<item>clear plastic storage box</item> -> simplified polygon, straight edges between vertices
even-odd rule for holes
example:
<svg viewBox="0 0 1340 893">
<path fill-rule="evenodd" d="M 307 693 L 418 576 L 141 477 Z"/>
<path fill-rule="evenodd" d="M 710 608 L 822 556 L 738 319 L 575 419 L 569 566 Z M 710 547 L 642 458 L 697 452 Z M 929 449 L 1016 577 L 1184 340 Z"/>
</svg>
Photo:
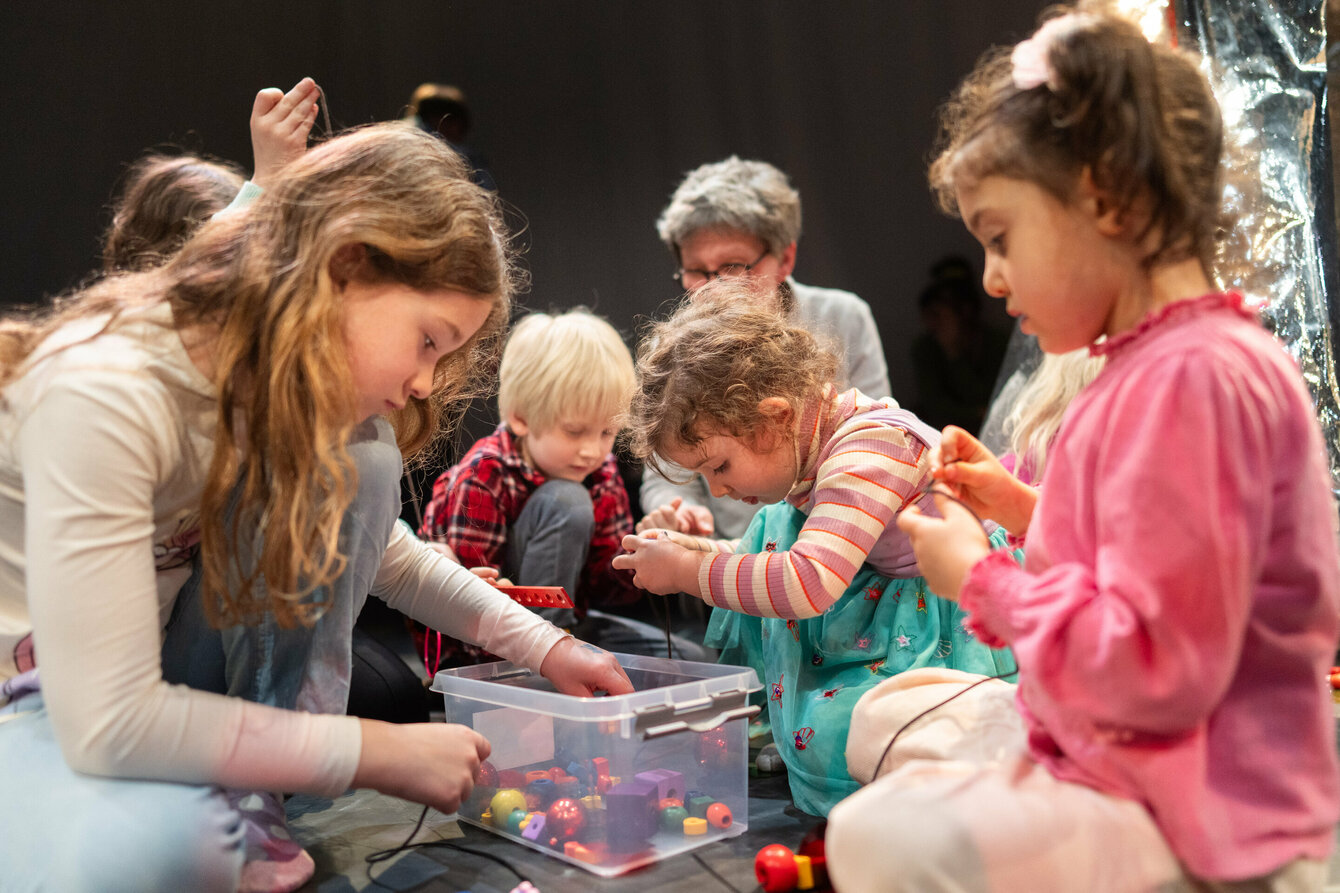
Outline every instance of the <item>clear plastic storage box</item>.
<svg viewBox="0 0 1340 893">
<path fill-rule="evenodd" d="M 747 829 L 747 719 L 759 709 L 747 704 L 747 695 L 761 687 L 754 671 L 748 668 L 617 654 L 635 689 L 632 694 L 583 699 L 559 694 L 545 678 L 505 661 L 438 672 L 432 688 L 444 696 L 446 721 L 470 726 L 490 740 L 492 751 L 473 794 L 459 809 L 460 819 L 602 876 L 613 876 Z"/>
</svg>

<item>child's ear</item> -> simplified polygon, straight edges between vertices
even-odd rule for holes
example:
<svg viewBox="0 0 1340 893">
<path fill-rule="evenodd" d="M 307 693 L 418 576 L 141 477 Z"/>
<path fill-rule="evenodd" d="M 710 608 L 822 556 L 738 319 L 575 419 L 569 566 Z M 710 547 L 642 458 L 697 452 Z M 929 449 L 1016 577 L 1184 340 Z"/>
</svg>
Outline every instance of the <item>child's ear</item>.
<svg viewBox="0 0 1340 893">
<path fill-rule="evenodd" d="M 760 447 L 766 450 L 774 449 L 790 435 L 795 414 L 790 402 L 780 397 L 768 397 L 759 401 L 758 410 L 765 423 L 763 427 L 757 434 Z"/>
<path fill-rule="evenodd" d="M 1078 187 L 1078 200 L 1083 208 L 1093 219 L 1098 230 L 1103 235 L 1114 237 L 1123 235 L 1126 231 L 1125 213 L 1113 199 L 1109 191 L 1101 187 L 1095 182 L 1091 167 L 1085 166 L 1081 171 Z"/>
<path fill-rule="evenodd" d="M 340 246 L 334 253 L 329 263 L 329 273 L 337 288 L 342 289 L 350 280 L 355 278 L 367 260 L 367 254 L 365 246 L 360 243 L 351 243 Z"/>
<path fill-rule="evenodd" d="M 506 424 L 513 434 L 519 437 L 523 437 L 527 434 L 528 426 L 524 419 L 519 414 L 514 411 L 509 411 L 505 416 Z"/>
</svg>

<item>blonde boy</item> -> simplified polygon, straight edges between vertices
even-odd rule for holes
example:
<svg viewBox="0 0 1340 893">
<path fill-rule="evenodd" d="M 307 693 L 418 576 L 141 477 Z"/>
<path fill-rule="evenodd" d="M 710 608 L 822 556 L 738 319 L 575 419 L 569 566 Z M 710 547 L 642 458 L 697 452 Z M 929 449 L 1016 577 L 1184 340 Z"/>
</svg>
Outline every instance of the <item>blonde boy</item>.
<svg viewBox="0 0 1340 893">
<path fill-rule="evenodd" d="M 627 575 L 610 567 L 623 536 L 634 530 L 629 499 L 611 449 L 636 387 L 633 360 L 620 335 L 609 323 L 581 307 L 561 314 L 531 313 L 515 326 L 505 345 L 500 370 L 499 409 L 502 422 L 495 432 L 474 444 L 459 463 L 440 475 L 425 511 L 422 537 L 449 545 L 466 567 L 492 567 L 518 585 L 563 585 L 573 597 L 577 620 L 584 618 L 589 607 L 625 604 L 638 596 Z"/>
</svg>

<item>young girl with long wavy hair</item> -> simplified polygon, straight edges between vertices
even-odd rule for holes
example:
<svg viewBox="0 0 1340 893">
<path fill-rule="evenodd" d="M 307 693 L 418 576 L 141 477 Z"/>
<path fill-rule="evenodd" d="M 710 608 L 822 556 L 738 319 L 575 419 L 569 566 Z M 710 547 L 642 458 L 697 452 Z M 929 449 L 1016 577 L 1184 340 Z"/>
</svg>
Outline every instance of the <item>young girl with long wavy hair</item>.
<svg viewBox="0 0 1340 893">
<path fill-rule="evenodd" d="M 503 327 L 518 275 L 494 198 L 471 183 L 459 157 L 431 137 L 397 123 L 372 126 L 333 139 L 287 164 L 251 208 L 207 223 L 164 268 L 111 277 L 36 314 L 8 317 L 0 327 L 0 708 L 0 756 L 7 802 L 26 804 L 22 822 L 6 822 L 0 838 L 0 886 L 144 890 L 292 889 L 311 875 L 311 859 L 264 824 L 284 824 L 275 791 L 330 794 L 360 785 L 451 811 L 468 791 L 489 744 L 472 730 L 448 724 L 391 724 L 341 715 L 348 686 L 350 625 L 369 592 L 414 617 L 541 672 L 567 693 L 632 690 L 611 656 L 577 643 L 397 526 L 401 462 L 433 440 Z"/>
<path fill-rule="evenodd" d="M 1325 680 L 1340 630 L 1340 560 L 1322 436 L 1297 367 L 1238 295 L 1216 289 L 1210 269 L 1222 223 L 1221 118 L 1197 60 L 1146 39 L 1135 25 L 1098 8 L 1080 7 L 1053 18 L 1011 52 L 991 54 L 962 86 L 944 113 L 944 144 L 931 169 L 932 186 L 985 248 L 984 285 L 1052 355 L 1089 347 L 1105 366 L 1072 403 L 1047 458 L 1044 487 L 1028 488 L 962 429 L 946 429 L 934 458 L 935 473 L 968 507 L 1025 538 L 1025 566 L 991 550 L 976 519 L 950 499 L 938 499 L 942 519 L 909 510 L 899 520 L 936 592 L 959 600 L 981 640 L 1012 647 L 1021 667 L 1014 700 L 1023 728 L 1000 727 L 1006 760 L 934 759 L 909 744 L 931 723 L 969 739 L 993 734 L 958 711 L 967 698 L 935 706 L 921 721 L 903 692 L 857 705 L 850 757 L 874 781 L 833 810 L 825 847 L 834 884 L 846 893 L 895 890 L 1320 890 L 1340 808 L 1335 722 Z"/>
</svg>

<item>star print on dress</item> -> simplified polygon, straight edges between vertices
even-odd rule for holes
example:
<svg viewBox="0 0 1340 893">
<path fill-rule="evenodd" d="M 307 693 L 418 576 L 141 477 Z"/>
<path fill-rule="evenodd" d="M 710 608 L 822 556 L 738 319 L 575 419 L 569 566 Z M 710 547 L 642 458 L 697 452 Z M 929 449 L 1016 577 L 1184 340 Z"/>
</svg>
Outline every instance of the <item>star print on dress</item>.
<svg viewBox="0 0 1340 893">
<path fill-rule="evenodd" d="M 866 666 L 873 675 L 877 675 L 884 665 L 886 660 L 882 658 L 866 665 Z"/>
<path fill-rule="evenodd" d="M 907 633 L 904 627 L 900 625 L 894 638 L 894 642 L 898 650 L 912 650 L 912 645 L 917 637 Z"/>
<path fill-rule="evenodd" d="M 861 635 L 856 638 L 855 643 L 856 647 L 860 650 L 868 650 L 872 643 L 872 637 L 868 635 Z"/>
<path fill-rule="evenodd" d="M 774 552 L 777 550 L 778 544 L 777 540 L 768 541 L 765 545 L 765 551 L 770 552 Z"/>
<path fill-rule="evenodd" d="M 805 750 L 807 745 L 814 735 L 814 730 L 808 727 L 804 727 L 794 732 L 794 745 L 797 750 Z"/>
<path fill-rule="evenodd" d="M 938 639 L 937 655 L 942 658 L 948 658 L 952 652 L 953 648 L 952 641 L 948 639 Z"/>
<path fill-rule="evenodd" d="M 918 593 L 916 611 L 923 613 L 927 613 L 927 606 L 924 593 L 920 592 Z"/>
<path fill-rule="evenodd" d="M 796 642 L 799 642 L 800 638 L 799 633 L 798 622 L 794 619 L 788 619 L 785 623 L 787 629 L 791 631 Z"/>
<path fill-rule="evenodd" d="M 846 686 L 842 685 L 838 685 L 837 687 L 823 690 L 817 694 L 815 700 L 820 701 L 830 701 Z"/>
<path fill-rule="evenodd" d="M 864 588 L 865 600 L 878 601 L 883 594 L 884 590 L 884 585 L 876 584 Z"/>
<path fill-rule="evenodd" d="M 784 677 L 784 672 L 777 682 L 771 684 L 770 700 L 781 702 L 784 689 L 783 683 Z"/>
</svg>

